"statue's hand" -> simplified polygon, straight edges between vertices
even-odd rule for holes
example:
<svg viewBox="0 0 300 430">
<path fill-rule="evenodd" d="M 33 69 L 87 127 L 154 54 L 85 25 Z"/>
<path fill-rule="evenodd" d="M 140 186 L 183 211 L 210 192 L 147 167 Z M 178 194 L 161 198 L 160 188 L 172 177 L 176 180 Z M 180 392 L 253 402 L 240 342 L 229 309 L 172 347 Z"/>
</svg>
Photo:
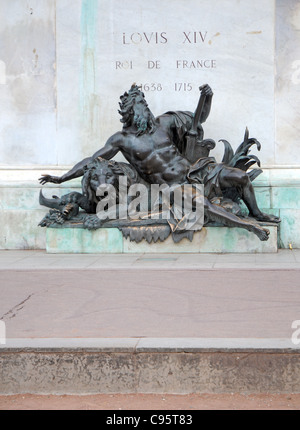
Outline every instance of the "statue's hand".
<svg viewBox="0 0 300 430">
<path fill-rule="evenodd" d="M 206 84 L 200 87 L 201 93 L 202 94 L 206 95 L 207 96 L 213 96 L 213 92 L 211 88 L 208 84 Z"/>
<path fill-rule="evenodd" d="M 54 183 L 57 184 L 61 184 L 60 177 L 49 175 L 42 175 L 41 179 L 40 177 L 39 180 L 40 184 L 44 185 L 45 184 L 48 182 Z"/>
</svg>

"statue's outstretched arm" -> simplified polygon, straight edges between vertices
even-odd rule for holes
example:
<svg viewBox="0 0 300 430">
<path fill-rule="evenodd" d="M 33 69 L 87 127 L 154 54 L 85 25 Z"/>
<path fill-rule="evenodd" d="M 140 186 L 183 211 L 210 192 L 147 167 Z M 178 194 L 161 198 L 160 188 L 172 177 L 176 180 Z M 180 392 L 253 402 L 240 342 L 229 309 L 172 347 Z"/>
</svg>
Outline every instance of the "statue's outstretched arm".
<svg viewBox="0 0 300 430">
<path fill-rule="evenodd" d="M 95 153 L 92 157 L 88 157 L 84 159 L 78 163 L 69 171 L 60 177 L 49 175 L 43 175 L 39 180 L 42 185 L 48 182 L 59 184 L 79 177 L 83 176 L 84 172 L 84 168 L 94 159 L 98 157 L 101 157 L 106 159 L 110 159 L 116 155 L 119 151 L 118 143 L 118 139 L 116 139 L 116 135 L 110 137 L 104 147 Z"/>
<path fill-rule="evenodd" d="M 69 171 L 65 174 L 60 177 L 46 174 L 39 178 L 39 182 L 43 185 L 47 183 L 48 182 L 58 184 L 78 177 L 83 176 L 84 171 L 84 167 L 93 159 L 90 157 L 88 157 L 78 163 Z"/>
</svg>

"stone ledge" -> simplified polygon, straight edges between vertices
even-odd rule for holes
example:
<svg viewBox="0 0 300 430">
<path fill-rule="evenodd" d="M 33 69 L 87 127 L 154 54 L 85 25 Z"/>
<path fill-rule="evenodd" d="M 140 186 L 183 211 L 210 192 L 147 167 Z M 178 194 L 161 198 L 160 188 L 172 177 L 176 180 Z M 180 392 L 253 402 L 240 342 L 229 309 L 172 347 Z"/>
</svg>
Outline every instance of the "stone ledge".
<svg viewBox="0 0 300 430">
<path fill-rule="evenodd" d="M 238 392 L 246 394 L 255 393 L 277 393 L 300 392 L 300 349 L 293 346 L 289 339 L 145 339 L 37 339 L 9 340 L 7 346 L 0 347 L 0 394 L 75 394 L 116 393 L 223 393 Z"/>
<path fill-rule="evenodd" d="M 114 228 L 108 229 L 103 228 L 94 231 L 90 231 L 80 228 L 47 228 L 46 245 L 46 249 L 48 253 L 155 253 L 276 253 L 278 249 L 277 246 L 277 226 L 268 226 L 270 233 L 269 241 L 260 241 L 257 236 L 243 229 L 223 227 L 205 227 L 199 232 L 195 233 L 192 243 L 188 239 L 184 239 L 179 243 L 174 243 L 170 236 L 165 242 L 149 243 L 145 241 L 136 243 L 124 238 L 119 230 Z"/>
<path fill-rule="evenodd" d="M 11 352 L 77 352 L 82 351 L 87 352 L 134 353 L 155 352 L 160 353 L 171 352 L 175 353 L 180 352 L 243 352 L 286 353 L 300 353 L 300 344 L 296 345 L 292 343 L 291 339 L 281 338 L 173 338 L 148 338 L 139 337 L 135 338 L 29 338 L 7 339 L 6 344 L 0 344 L 0 353 Z"/>
</svg>

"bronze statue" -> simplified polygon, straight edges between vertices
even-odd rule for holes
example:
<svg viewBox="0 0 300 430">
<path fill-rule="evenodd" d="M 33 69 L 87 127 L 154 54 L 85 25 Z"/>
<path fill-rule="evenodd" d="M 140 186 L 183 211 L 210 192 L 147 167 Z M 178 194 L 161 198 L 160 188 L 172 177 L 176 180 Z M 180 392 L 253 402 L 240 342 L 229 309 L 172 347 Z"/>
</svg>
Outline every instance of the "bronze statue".
<svg viewBox="0 0 300 430">
<path fill-rule="evenodd" d="M 242 143 L 234 153 L 229 142 L 222 140 L 225 146 L 223 161 L 219 163 L 208 154 L 215 146 L 213 139 L 203 139 L 203 130 L 202 125 L 208 117 L 211 109 L 213 93 L 209 85 L 200 86 L 201 96 L 195 113 L 187 111 L 170 111 L 155 118 L 149 108 L 144 95 L 135 84 L 121 98 L 119 114 L 121 114 L 122 130 L 110 137 L 104 146 L 91 157 L 86 158 L 78 163 L 68 172 L 60 177 L 44 175 L 39 179 L 43 185 L 49 182 L 59 184 L 75 178 L 82 177 L 82 193 L 72 193 L 60 199 L 47 199 L 41 194 L 40 203 L 60 213 L 53 213 L 41 222 L 41 226 L 54 224 L 57 218 L 59 224 L 78 216 L 80 208 L 87 213 L 95 214 L 97 201 L 95 190 L 99 184 L 109 183 L 108 179 L 97 177 L 94 184 L 94 194 L 87 187 L 87 177 L 91 177 L 91 171 L 102 164 L 109 165 L 108 161 L 121 152 L 129 164 L 111 161 L 110 178 L 116 179 L 120 175 L 129 175 L 131 183 L 167 185 L 180 184 L 202 184 L 204 188 L 204 202 L 205 224 L 214 223 L 226 226 L 244 228 L 254 233 L 262 240 L 268 240 L 269 231 L 257 222 L 276 223 L 281 222 L 278 217 L 264 213 L 258 208 L 252 182 L 261 172 L 260 168 L 246 172 L 255 162 L 260 166 L 259 158 L 248 153 L 254 143 L 260 151 L 260 142 L 250 137 L 247 129 Z M 80 214 L 84 217 L 83 226 L 87 228 L 98 228 L 105 225 L 123 228 L 133 228 L 132 222 L 117 221 L 99 222 L 95 215 L 90 215 L 94 221 L 89 223 L 88 216 Z M 152 221 L 144 217 L 139 223 L 135 222 L 134 228 L 136 229 L 151 225 L 152 230 L 156 224 Z M 242 200 L 249 211 L 248 217 L 242 217 L 238 204 Z M 170 223 L 160 222 L 160 226 L 170 227 Z"/>
</svg>

